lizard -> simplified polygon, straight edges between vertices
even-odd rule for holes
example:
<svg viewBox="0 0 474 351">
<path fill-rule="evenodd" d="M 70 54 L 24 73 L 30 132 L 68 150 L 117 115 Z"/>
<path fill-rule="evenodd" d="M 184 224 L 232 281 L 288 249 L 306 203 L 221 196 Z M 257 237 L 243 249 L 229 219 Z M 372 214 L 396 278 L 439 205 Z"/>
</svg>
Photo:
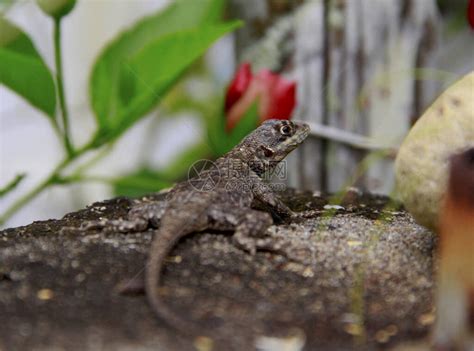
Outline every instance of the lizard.
<svg viewBox="0 0 474 351">
<path fill-rule="evenodd" d="M 259 250 L 282 252 L 281 245 L 265 235 L 266 230 L 276 221 L 284 221 L 298 216 L 278 198 L 269 185 L 261 179 L 266 172 L 273 170 L 288 154 L 302 143 L 309 134 L 309 126 L 304 123 L 273 119 L 266 121 L 248 135 L 236 146 L 223 156 L 217 159 L 212 167 L 201 172 L 198 176 L 176 184 L 169 192 L 165 202 L 152 202 L 133 207 L 128 214 L 128 219 L 93 221 L 85 224 L 81 229 L 103 228 L 108 231 L 128 232 L 145 230 L 150 226 L 157 228 L 151 245 L 145 270 L 145 290 L 149 303 L 158 318 L 181 332 L 194 335 L 199 333 L 195 326 L 175 315 L 169 307 L 159 296 L 158 290 L 161 280 L 161 273 L 166 257 L 181 238 L 192 233 L 207 230 L 234 231 L 232 238 L 235 245 L 253 255 Z"/>
</svg>

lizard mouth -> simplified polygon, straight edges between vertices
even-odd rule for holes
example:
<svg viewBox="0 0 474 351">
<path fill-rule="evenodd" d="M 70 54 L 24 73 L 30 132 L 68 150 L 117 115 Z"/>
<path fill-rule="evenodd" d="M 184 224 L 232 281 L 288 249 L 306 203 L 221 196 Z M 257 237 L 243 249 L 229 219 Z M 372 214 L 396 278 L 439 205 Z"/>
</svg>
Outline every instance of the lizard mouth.
<svg viewBox="0 0 474 351">
<path fill-rule="evenodd" d="M 308 125 L 304 123 L 298 125 L 301 130 L 302 131 L 298 131 L 297 136 L 299 133 L 298 139 L 299 137 L 300 142 L 301 142 L 305 139 L 306 139 L 309 134 L 310 130 L 310 129 L 309 125 Z"/>
<path fill-rule="evenodd" d="M 307 124 L 303 123 L 295 123 L 296 127 L 295 134 L 282 142 L 278 148 L 282 154 L 281 156 L 284 157 L 302 143 L 306 139 L 310 132 L 310 128 Z"/>
<path fill-rule="evenodd" d="M 304 141 L 308 136 L 310 131 L 310 127 L 307 124 L 303 123 L 295 123 L 297 126 L 297 130 L 295 134 L 288 140 L 290 144 L 294 144 L 298 145 Z"/>
</svg>

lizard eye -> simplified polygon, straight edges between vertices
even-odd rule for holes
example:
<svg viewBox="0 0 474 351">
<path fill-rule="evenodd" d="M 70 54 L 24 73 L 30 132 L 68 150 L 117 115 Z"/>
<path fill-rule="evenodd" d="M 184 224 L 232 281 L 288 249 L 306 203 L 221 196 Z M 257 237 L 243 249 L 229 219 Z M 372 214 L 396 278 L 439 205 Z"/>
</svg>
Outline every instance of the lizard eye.
<svg viewBox="0 0 474 351">
<path fill-rule="evenodd" d="M 280 133 L 283 135 L 287 136 L 291 134 L 292 128 L 291 129 L 290 125 L 285 124 L 280 127 Z"/>
</svg>

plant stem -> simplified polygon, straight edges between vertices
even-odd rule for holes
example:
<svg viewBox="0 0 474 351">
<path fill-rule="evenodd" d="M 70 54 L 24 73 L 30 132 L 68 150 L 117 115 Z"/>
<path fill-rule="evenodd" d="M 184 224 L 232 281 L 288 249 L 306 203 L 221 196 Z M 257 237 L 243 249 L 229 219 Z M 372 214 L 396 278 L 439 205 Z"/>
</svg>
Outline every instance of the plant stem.
<svg viewBox="0 0 474 351">
<path fill-rule="evenodd" d="M 111 142 L 105 145 L 102 149 L 98 151 L 96 155 L 88 161 L 81 165 L 76 168 L 74 173 L 70 176 L 72 177 L 76 177 L 74 176 L 80 175 L 87 169 L 88 169 L 93 166 L 104 157 L 106 156 L 112 151 L 116 141 L 111 141 Z"/>
<path fill-rule="evenodd" d="M 65 100 L 65 95 L 63 81 L 62 61 L 61 38 L 61 18 L 54 19 L 54 49 L 55 55 L 56 75 L 56 79 L 60 109 L 63 127 L 63 131 L 64 145 L 69 156 L 73 155 L 75 151 L 70 138 L 69 121 L 69 117 L 67 108 Z"/>
<path fill-rule="evenodd" d="M 24 173 L 20 173 L 22 174 L 19 174 L 4 187 L 2 188 L 0 188 L 0 198 L 7 194 L 11 191 L 14 190 L 25 177 L 27 175 Z"/>
<path fill-rule="evenodd" d="M 78 150 L 75 150 L 71 142 L 69 123 L 69 117 L 66 102 L 64 88 L 64 82 L 62 66 L 61 33 L 61 19 L 57 17 L 54 21 L 54 48 L 56 72 L 56 83 L 63 131 L 61 132 L 58 121 L 54 119 L 53 124 L 54 130 L 62 137 L 67 155 L 53 170 L 50 175 L 21 197 L 8 208 L 0 217 L 0 226 L 20 209 L 44 190 L 51 185 L 58 183 L 61 171 L 77 158 L 93 147 L 94 140 Z"/>
<path fill-rule="evenodd" d="M 51 123 L 54 131 L 57 135 L 59 139 L 62 139 L 62 133 L 60 129 L 59 125 L 56 119 L 51 119 Z"/>
<path fill-rule="evenodd" d="M 9 218 L 49 186 L 56 184 L 60 182 L 60 172 L 76 159 L 91 149 L 94 143 L 95 142 L 91 141 L 71 155 L 66 156 L 65 159 L 58 164 L 45 179 L 38 184 L 32 189 L 21 197 L 8 208 L 0 217 L 0 226 L 4 224 Z"/>
<path fill-rule="evenodd" d="M 57 166 L 49 176 L 28 192 L 21 197 L 7 209 L 4 213 L 0 218 L 0 225 L 2 225 L 15 213 L 40 193 L 47 187 L 52 184 L 57 174 L 62 168 L 66 166 L 68 162 L 63 161 Z"/>
</svg>

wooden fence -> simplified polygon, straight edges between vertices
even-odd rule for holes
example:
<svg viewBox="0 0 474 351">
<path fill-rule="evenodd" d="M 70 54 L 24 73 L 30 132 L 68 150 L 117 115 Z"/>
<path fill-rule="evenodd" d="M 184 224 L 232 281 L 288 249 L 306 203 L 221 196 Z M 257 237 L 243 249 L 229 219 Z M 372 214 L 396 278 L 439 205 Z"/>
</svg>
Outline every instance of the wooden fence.
<svg viewBox="0 0 474 351">
<path fill-rule="evenodd" d="M 433 66 L 432 56 L 438 41 L 438 15 L 435 0 L 365 0 L 259 1 L 231 0 L 231 12 L 246 20 L 247 26 L 237 34 L 237 52 L 239 61 L 251 61 L 255 71 L 266 67 L 295 79 L 298 84 L 298 107 L 294 119 L 306 121 L 313 126 L 312 138 L 297 152 L 289 158 L 289 184 L 299 188 L 328 191 L 335 191 L 349 185 L 355 185 L 366 190 L 388 193 L 393 189 L 393 150 L 401 141 L 406 132 L 441 87 L 437 79 L 438 72 L 429 68 Z M 365 173 L 361 167 L 369 166 Z"/>
</svg>

